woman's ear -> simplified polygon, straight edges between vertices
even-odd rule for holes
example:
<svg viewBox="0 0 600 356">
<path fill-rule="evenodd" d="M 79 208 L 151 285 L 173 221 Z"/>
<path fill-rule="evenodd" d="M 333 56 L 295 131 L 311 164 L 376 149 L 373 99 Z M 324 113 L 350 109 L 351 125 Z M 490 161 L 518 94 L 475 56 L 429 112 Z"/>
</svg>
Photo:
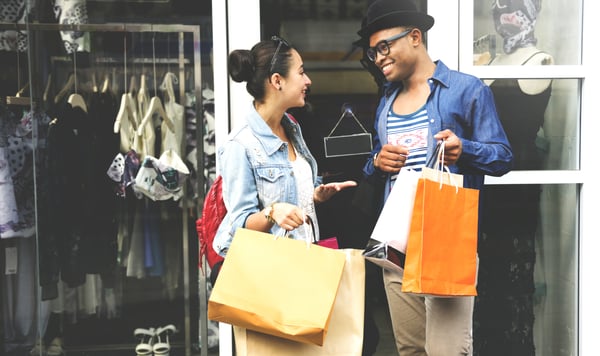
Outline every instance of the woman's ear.
<svg viewBox="0 0 600 356">
<path fill-rule="evenodd" d="M 270 80 L 270 84 L 274 86 L 275 89 L 280 90 L 281 90 L 281 86 L 282 78 L 280 74 L 279 73 L 275 73 L 271 75 Z"/>
</svg>

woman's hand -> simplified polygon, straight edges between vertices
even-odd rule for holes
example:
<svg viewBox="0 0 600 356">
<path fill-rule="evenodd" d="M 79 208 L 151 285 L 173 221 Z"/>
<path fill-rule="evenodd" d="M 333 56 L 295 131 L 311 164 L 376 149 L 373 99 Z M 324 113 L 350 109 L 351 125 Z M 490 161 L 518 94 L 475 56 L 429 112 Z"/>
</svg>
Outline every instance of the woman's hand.
<svg viewBox="0 0 600 356">
<path fill-rule="evenodd" d="M 292 204 L 286 203 L 276 203 L 272 205 L 272 217 L 278 225 L 284 229 L 289 231 L 293 230 L 297 228 L 305 222 L 306 217 L 302 210 L 297 206 Z"/>
<path fill-rule="evenodd" d="M 342 182 L 331 182 L 326 184 L 322 184 L 315 188 L 313 196 L 315 203 L 322 203 L 330 199 L 334 195 L 338 192 L 344 189 L 357 186 L 357 182 L 350 180 Z"/>
</svg>

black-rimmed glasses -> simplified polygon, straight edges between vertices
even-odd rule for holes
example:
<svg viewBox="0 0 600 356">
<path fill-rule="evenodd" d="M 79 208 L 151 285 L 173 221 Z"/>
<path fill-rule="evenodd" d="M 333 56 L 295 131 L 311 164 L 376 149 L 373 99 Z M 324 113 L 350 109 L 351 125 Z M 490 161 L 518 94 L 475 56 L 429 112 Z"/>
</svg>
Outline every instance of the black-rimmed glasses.
<svg viewBox="0 0 600 356">
<path fill-rule="evenodd" d="M 273 73 L 274 68 L 277 58 L 277 56 L 279 52 L 282 45 L 282 44 L 287 46 L 288 47 L 290 46 L 288 42 L 285 40 L 277 36 L 272 36 L 270 40 L 275 41 L 278 43 L 275 51 L 271 60 L 269 73 Z"/>
<path fill-rule="evenodd" d="M 404 37 L 410 33 L 414 29 L 408 29 L 398 34 L 388 38 L 380 41 L 373 47 L 368 48 L 366 52 L 367 56 L 371 61 L 375 62 L 377 54 L 378 53 L 382 55 L 388 55 L 390 52 L 390 48 L 391 42 L 399 39 Z"/>
</svg>

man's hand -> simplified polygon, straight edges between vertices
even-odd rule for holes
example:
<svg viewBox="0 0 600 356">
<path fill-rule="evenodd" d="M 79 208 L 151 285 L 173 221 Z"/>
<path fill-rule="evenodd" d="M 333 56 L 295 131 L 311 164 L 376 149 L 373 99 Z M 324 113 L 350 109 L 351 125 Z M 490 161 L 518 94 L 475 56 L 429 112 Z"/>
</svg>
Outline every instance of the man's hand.
<svg viewBox="0 0 600 356">
<path fill-rule="evenodd" d="M 384 172 L 393 173 L 398 173 L 403 166 L 404 166 L 409 153 L 408 149 L 404 146 L 401 146 L 389 144 L 385 144 L 381 149 L 377 155 L 373 163 L 376 168 Z"/>
<path fill-rule="evenodd" d="M 448 166 L 455 164 L 458 160 L 462 152 L 462 143 L 461 139 L 457 136 L 450 130 L 446 129 L 437 133 L 434 138 L 438 140 L 445 140 L 444 149 L 444 164 Z"/>
</svg>

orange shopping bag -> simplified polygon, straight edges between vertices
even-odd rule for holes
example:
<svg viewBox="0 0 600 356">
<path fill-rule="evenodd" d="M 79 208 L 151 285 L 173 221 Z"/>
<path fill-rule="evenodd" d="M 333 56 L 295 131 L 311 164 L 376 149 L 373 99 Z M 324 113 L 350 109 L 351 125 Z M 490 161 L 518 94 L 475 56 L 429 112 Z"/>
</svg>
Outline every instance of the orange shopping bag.
<svg viewBox="0 0 600 356">
<path fill-rule="evenodd" d="M 440 296 L 476 296 L 478 209 L 479 193 L 477 189 L 464 188 L 456 184 L 445 184 L 426 178 L 420 178 L 418 183 L 407 247 L 404 273 L 402 287 L 403 292 Z"/>
</svg>

